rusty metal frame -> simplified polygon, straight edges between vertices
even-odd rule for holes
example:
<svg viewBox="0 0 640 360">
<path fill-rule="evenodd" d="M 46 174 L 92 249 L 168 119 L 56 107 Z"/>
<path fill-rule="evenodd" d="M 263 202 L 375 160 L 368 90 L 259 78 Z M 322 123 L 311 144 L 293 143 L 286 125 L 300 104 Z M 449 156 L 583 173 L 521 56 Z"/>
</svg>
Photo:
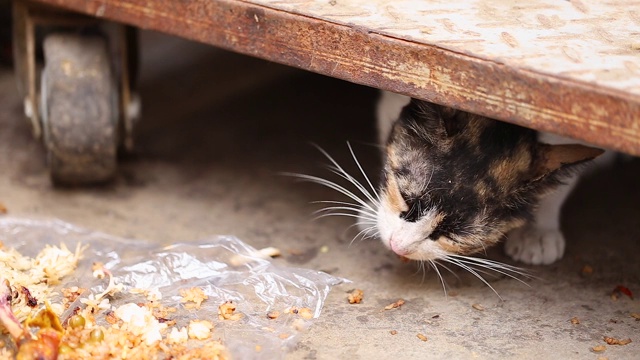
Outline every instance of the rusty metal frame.
<svg viewBox="0 0 640 360">
<path fill-rule="evenodd" d="M 189 1 L 147 0 L 36 0 L 41 2 L 143 28 L 156 30 L 213 45 L 237 52 L 266 59 L 361 84 L 393 91 L 536 129 L 572 137 L 640 156 L 640 97 L 617 90 L 597 87 L 591 84 L 510 66 L 497 60 L 480 58 L 456 52 L 438 46 L 417 43 L 371 32 L 364 28 L 334 23 L 240 0 L 195 0 Z"/>
</svg>

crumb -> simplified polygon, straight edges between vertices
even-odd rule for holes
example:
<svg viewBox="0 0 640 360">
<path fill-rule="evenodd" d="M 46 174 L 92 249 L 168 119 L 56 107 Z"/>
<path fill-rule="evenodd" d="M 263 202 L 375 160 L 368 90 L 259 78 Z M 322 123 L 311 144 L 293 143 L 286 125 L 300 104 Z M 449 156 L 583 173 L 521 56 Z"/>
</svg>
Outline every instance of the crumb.
<svg viewBox="0 0 640 360">
<path fill-rule="evenodd" d="M 314 315 L 311 309 L 304 307 L 306 308 L 300 308 L 298 311 L 298 315 L 305 319 L 309 319 L 313 318 Z"/>
<path fill-rule="evenodd" d="M 589 265 L 584 265 L 582 269 L 581 270 L 581 275 L 584 276 L 591 276 L 593 273 L 593 268 Z"/>
<path fill-rule="evenodd" d="M 62 294 L 64 298 L 64 304 L 65 308 L 67 308 L 87 289 L 83 288 L 80 288 L 76 286 L 73 286 L 69 288 L 63 288 L 62 290 Z"/>
<path fill-rule="evenodd" d="M 298 310 L 299 311 L 297 307 L 294 306 L 290 308 L 285 311 L 285 313 L 294 314 L 298 314 Z"/>
<path fill-rule="evenodd" d="M 92 265 L 91 270 L 94 272 L 100 270 L 102 270 L 104 268 L 104 264 L 101 262 L 93 262 Z"/>
<path fill-rule="evenodd" d="M 202 340 L 207 339 L 211 336 L 211 330 L 213 329 L 213 325 L 211 322 L 204 320 L 191 320 L 188 326 L 188 334 L 189 338 L 194 339 Z"/>
<path fill-rule="evenodd" d="M 257 345 L 256 344 L 255 349 L 256 352 L 260 352 L 262 349 L 263 348 L 259 345 Z"/>
<path fill-rule="evenodd" d="M 627 296 L 631 299 L 633 300 L 634 299 L 633 294 L 630 289 L 625 286 L 621 285 L 617 285 L 614 289 L 610 295 L 612 300 L 616 301 L 623 294 Z"/>
<path fill-rule="evenodd" d="M 8 210 L 4 204 L 2 203 L 0 203 L 0 214 L 7 214 Z"/>
<path fill-rule="evenodd" d="M 396 335 L 398 332 L 395 330 L 391 330 L 390 333 L 392 335 Z"/>
<path fill-rule="evenodd" d="M 277 257 L 281 256 L 281 250 L 277 248 L 273 247 L 269 247 L 258 250 L 259 256 L 266 259 L 271 258 Z"/>
<path fill-rule="evenodd" d="M 230 320 L 235 321 L 239 320 L 242 316 L 242 314 L 236 313 L 234 313 L 236 309 L 236 305 L 231 301 L 226 301 L 225 303 L 221 304 L 218 308 L 219 319 L 222 320 Z"/>
<path fill-rule="evenodd" d="M 267 318 L 270 319 L 277 319 L 280 315 L 280 313 L 281 312 L 273 310 L 275 311 L 269 311 L 267 314 Z"/>
<path fill-rule="evenodd" d="M 636 321 L 640 321 L 640 313 L 631 313 L 630 316 L 636 320 Z"/>
<path fill-rule="evenodd" d="M 606 350 L 606 346 L 604 345 L 598 345 L 593 347 L 590 349 L 594 352 L 602 352 Z"/>
<path fill-rule="evenodd" d="M 598 357 L 597 360 L 610 360 L 606 357 Z"/>
<path fill-rule="evenodd" d="M 110 310 L 108 310 L 105 314 L 105 318 L 106 322 L 112 325 L 117 323 L 118 321 L 118 319 L 114 311 Z"/>
<path fill-rule="evenodd" d="M 253 251 L 253 252 L 246 255 L 242 255 L 238 254 L 232 257 L 229 262 L 233 266 L 241 266 L 256 260 L 253 258 L 256 258 L 268 260 L 268 259 L 281 256 L 281 250 L 274 247 L 268 247 L 260 250 Z"/>
<path fill-rule="evenodd" d="M 178 329 L 174 327 L 167 336 L 166 339 L 169 344 L 179 344 L 188 341 L 189 337 L 188 331 L 186 327 L 182 327 L 179 331 Z"/>
<path fill-rule="evenodd" d="M 208 297 L 200 287 L 194 287 L 187 289 L 180 289 L 179 293 L 182 296 L 181 303 L 185 303 L 185 308 L 190 309 L 200 309 L 201 305 L 204 300 L 208 299 Z"/>
<path fill-rule="evenodd" d="M 24 286 L 20 286 L 20 291 L 25 297 L 26 301 L 26 305 L 32 308 L 34 308 L 38 303 L 37 299 L 32 295 L 28 288 Z"/>
<path fill-rule="evenodd" d="M 324 246 L 321 246 L 319 251 L 321 252 L 319 253 L 328 253 L 329 249 L 330 248 L 326 245 L 322 245 Z"/>
<path fill-rule="evenodd" d="M 473 308 L 479 311 L 484 311 L 485 309 L 481 304 L 475 303 L 473 305 L 472 303 L 472 308 Z"/>
<path fill-rule="evenodd" d="M 279 336 L 280 339 L 285 339 L 289 338 L 289 334 L 283 333 L 282 332 Z"/>
<path fill-rule="evenodd" d="M 362 290 L 358 289 L 355 289 L 349 293 L 348 298 L 348 302 L 351 304 L 360 304 L 363 299 L 364 294 Z"/>
<path fill-rule="evenodd" d="M 424 335 L 420 333 L 418 333 L 417 336 L 419 339 L 425 342 L 429 339 Z"/>
<path fill-rule="evenodd" d="M 400 308 L 403 304 L 404 306 L 405 302 L 403 299 L 399 299 L 399 300 L 384 307 L 384 310 L 390 310 L 396 308 Z"/>
<path fill-rule="evenodd" d="M 632 341 L 630 338 L 621 340 L 616 338 L 608 337 L 605 336 L 603 339 L 608 345 L 626 345 L 632 342 Z"/>
<path fill-rule="evenodd" d="M 399 255 L 398 257 L 401 262 L 404 263 L 408 263 L 412 260 L 406 257 L 402 256 Z"/>
<path fill-rule="evenodd" d="M 580 320 L 576 317 L 574 317 L 570 319 L 570 322 L 575 325 L 580 324 Z"/>
</svg>

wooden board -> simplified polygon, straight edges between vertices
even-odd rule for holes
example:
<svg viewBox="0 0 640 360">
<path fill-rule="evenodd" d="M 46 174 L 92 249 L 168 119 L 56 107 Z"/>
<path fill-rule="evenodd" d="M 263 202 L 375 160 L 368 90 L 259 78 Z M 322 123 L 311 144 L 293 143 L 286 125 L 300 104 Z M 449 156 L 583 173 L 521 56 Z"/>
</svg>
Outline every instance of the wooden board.
<svg viewBox="0 0 640 360">
<path fill-rule="evenodd" d="M 290 0 L 202 0 L 182 1 L 160 0 L 37 0 L 77 11 L 168 33 L 358 83 L 398 92 L 541 130 L 555 132 L 640 156 L 640 1 L 562 0 L 531 0 L 527 1 L 483 0 L 444 1 L 440 0 Z"/>
</svg>

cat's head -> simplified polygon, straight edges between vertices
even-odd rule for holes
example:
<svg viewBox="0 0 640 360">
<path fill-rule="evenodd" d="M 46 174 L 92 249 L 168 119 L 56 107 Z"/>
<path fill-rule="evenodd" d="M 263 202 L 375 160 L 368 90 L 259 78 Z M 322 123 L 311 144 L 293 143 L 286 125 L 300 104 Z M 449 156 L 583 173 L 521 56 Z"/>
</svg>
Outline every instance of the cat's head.
<svg viewBox="0 0 640 360">
<path fill-rule="evenodd" d="M 422 101 L 412 100 L 403 110 L 391 133 L 387 143 L 384 170 L 380 192 L 380 204 L 377 210 L 377 229 L 384 244 L 399 255 L 413 260 L 435 260 L 452 254 L 467 255 L 481 251 L 499 241 L 505 233 L 529 221 L 539 198 L 559 184 L 575 165 L 592 159 L 601 154 L 601 150 L 579 145 L 550 145 L 539 143 L 535 131 Z"/>
</svg>

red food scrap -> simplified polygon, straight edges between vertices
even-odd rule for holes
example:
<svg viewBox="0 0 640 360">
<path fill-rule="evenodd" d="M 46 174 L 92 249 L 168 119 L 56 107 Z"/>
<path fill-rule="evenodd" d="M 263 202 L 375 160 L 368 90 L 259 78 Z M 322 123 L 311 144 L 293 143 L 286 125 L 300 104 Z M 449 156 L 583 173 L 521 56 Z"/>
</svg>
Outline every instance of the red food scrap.
<svg viewBox="0 0 640 360">
<path fill-rule="evenodd" d="M 29 290 L 29 289 L 24 286 L 20 286 L 20 292 L 24 295 L 27 301 L 26 303 L 29 307 L 33 308 L 33 307 L 37 306 L 38 302 L 36 298 L 32 296 L 32 295 Z"/>
<path fill-rule="evenodd" d="M 621 285 L 617 285 L 612 292 L 611 297 L 615 299 L 616 299 L 621 295 L 619 294 L 623 294 L 627 296 L 631 299 L 633 300 L 634 299 L 633 294 L 630 289 L 625 286 Z"/>
</svg>

